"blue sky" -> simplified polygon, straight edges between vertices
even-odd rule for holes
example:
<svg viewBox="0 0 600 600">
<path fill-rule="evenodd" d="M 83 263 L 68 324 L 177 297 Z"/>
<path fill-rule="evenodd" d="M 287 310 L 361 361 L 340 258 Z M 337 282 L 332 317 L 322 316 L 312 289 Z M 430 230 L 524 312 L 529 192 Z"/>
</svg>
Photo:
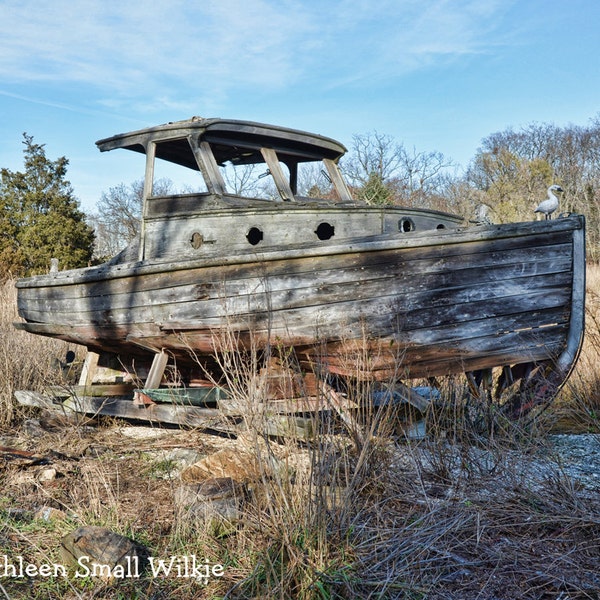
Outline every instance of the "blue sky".
<svg viewBox="0 0 600 600">
<path fill-rule="evenodd" d="M 351 146 L 353 135 L 377 131 L 419 151 L 438 151 L 465 168 L 484 138 L 496 131 L 538 123 L 587 125 L 600 114 L 600 3 L 595 0 L 267 0 L 144 0 L 0 0 L 0 167 L 23 170 L 22 132 L 32 135 L 37 143 L 44 143 L 50 160 L 65 155 L 70 161 L 68 177 L 84 209 L 89 213 L 107 188 L 143 178 L 143 157 L 126 151 L 99 153 L 94 141 L 119 133 L 197 115 L 261 121 L 321 133 Z"/>
</svg>

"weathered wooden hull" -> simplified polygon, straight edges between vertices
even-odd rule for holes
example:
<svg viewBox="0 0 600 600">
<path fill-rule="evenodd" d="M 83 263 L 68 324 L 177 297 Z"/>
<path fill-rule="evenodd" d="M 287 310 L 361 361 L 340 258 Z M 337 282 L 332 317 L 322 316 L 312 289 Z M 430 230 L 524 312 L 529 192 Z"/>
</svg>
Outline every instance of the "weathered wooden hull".
<svg viewBox="0 0 600 600">
<path fill-rule="evenodd" d="M 367 372 L 378 378 L 435 376 L 522 363 L 552 361 L 566 374 L 577 357 L 583 333 L 585 248 L 583 216 L 573 216 L 549 221 L 473 227 L 404 235 L 400 233 L 353 239 L 323 247 L 301 244 L 229 256 L 216 256 L 170 262 L 151 261 L 109 265 L 56 273 L 18 281 L 19 328 L 87 346 L 90 350 L 140 356 L 166 349 L 182 364 L 209 357 L 232 345 L 263 347 L 267 344 L 295 348 L 301 359 L 317 368 L 351 376 Z"/>
</svg>

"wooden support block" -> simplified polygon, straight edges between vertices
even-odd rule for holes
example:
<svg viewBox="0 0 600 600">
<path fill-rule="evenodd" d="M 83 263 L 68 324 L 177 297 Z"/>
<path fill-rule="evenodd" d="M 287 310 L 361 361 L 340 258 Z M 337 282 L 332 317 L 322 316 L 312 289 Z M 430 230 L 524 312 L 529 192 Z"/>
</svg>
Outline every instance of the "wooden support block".
<svg viewBox="0 0 600 600">
<path fill-rule="evenodd" d="M 47 409 L 56 409 L 62 406 L 60 403 L 55 403 L 52 397 L 44 395 L 38 392 L 25 390 L 18 390 L 14 392 L 15 399 L 22 405 L 42 408 Z"/>
<path fill-rule="evenodd" d="M 80 377 L 79 385 L 86 387 L 91 386 L 98 366 L 99 354 L 94 352 L 88 352 L 86 356 Z"/>
<path fill-rule="evenodd" d="M 348 410 L 348 401 L 340 394 L 326 384 L 323 383 L 322 390 L 327 402 L 337 413 L 345 425 L 356 444 L 360 448 L 364 443 L 364 438 L 361 425 Z"/>
<path fill-rule="evenodd" d="M 148 376 L 145 383 L 145 389 L 152 389 L 159 388 L 160 384 L 161 383 L 168 360 L 168 354 L 163 350 L 159 353 L 155 354 Z"/>
<path fill-rule="evenodd" d="M 191 427 L 212 428 L 225 431 L 232 429 L 218 409 L 209 409 L 190 406 L 158 405 L 137 405 L 131 400 L 124 400 L 109 398 L 87 397 L 71 397 L 64 402 L 65 406 L 76 412 L 91 415 L 104 415 L 145 421 L 155 423 L 165 423 Z"/>
</svg>

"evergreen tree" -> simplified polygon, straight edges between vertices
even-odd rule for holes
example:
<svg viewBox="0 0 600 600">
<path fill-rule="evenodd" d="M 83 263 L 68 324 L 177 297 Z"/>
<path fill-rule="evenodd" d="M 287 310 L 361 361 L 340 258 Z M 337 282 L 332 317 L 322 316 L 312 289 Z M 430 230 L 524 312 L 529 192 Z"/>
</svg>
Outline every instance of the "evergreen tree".
<svg viewBox="0 0 600 600">
<path fill-rule="evenodd" d="M 34 143 L 33 137 L 24 133 L 24 172 L 13 172 L 3 167 L 0 171 L 0 278 L 44 273 L 48 271 L 51 258 L 57 258 L 61 269 L 80 267 L 87 265 L 92 256 L 94 233 L 85 220 L 85 215 L 79 208 L 79 203 L 74 196 L 71 185 L 66 179 L 68 161 L 64 156 L 52 162 L 45 155 L 44 145 Z"/>
<path fill-rule="evenodd" d="M 376 172 L 371 172 L 367 181 L 358 194 L 360 200 L 372 205 L 382 205 L 391 204 L 392 200 L 392 192 L 385 184 L 380 174 Z"/>
</svg>

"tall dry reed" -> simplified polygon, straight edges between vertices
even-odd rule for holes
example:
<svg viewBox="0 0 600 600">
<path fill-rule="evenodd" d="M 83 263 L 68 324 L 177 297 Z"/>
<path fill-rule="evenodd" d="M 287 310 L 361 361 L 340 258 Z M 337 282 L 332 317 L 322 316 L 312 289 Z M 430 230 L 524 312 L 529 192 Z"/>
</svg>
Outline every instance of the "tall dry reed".
<svg viewBox="0 0 600 600">
<path fill-rule="evenodd" d="M 555 404 L 554 409 L 559 428 L 577 431 L 589 431 L 596 432 L 600 430 L 600 265 L 593 264 L 587 266 L 586 281 L 586 313 L 584 341 L 579 359 L 573 372 L 563 392 Z"/>
<path fill-rule="evenodd" d="M 61 371 L 57 361 L 64 359 L 69 346 L 64 342 L 31 334 L 15 329 L 13 323 L 19 321 L 14 281 L 9 280 L 0 285 L 0 427 L 5 427 L 16 417 L 17 405 L 13 395 L 16 390 L 30 390 L 43 392 L 47 386 L 60 381 Z"/>
</svg>

